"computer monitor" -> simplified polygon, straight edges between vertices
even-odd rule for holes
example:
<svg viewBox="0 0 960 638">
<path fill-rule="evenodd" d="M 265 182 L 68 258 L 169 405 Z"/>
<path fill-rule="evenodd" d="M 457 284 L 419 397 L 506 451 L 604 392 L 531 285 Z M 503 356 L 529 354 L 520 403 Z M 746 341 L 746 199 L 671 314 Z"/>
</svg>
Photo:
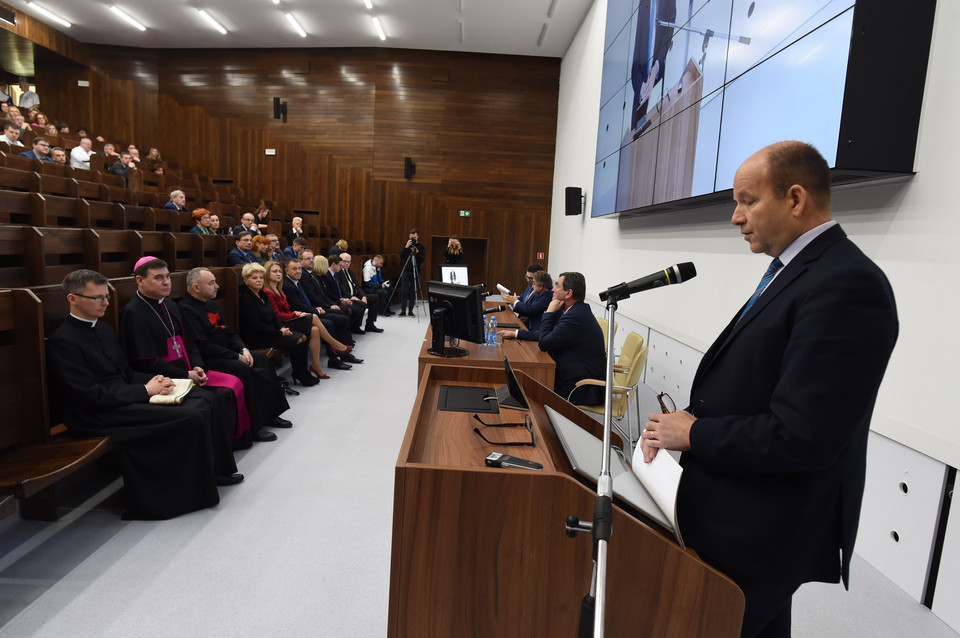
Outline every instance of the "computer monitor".
<svg viewBox="0 0 960 638">
<path fill-rule="evenodd" d="M 481 299 L 482 286 L 466 286 L 436 281 L 428 281 L 428 298 L 433 336 L 432 346 L 427 352 L 436 356 L 451 357 L 466 356 L 469 352 L 461 347 L 446 344 L 446 339 L 460 339 L 476 343 L 484 343 L 484 318 Z"/>
<path fill-rule="evenodd" d="M 468 276 L 468 266 L 464 265 L 448 264 L 440 264 L 440 279 L 442 282 L 461 285 L 469 285 Z"/>
</svg>

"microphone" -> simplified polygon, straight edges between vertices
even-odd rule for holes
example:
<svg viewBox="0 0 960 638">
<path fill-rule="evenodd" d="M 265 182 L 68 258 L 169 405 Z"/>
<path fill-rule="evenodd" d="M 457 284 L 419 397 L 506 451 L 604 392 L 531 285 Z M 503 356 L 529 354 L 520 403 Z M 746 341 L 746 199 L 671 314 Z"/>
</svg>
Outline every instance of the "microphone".
<svg viewBox="0 0 960 638">
<path fill-rule="evenodd" d="M 611 287 L 600 293 L 600 301 L 606 301 L 609 296 L 617 300 L 627 298 L 632 294 L 663 286 L 682 283 L 696 276 L 696 268 L 692 262 L 685 262 L 668 267 L 663 270 L 627 283 L 622 283 Z"/>
<path fill-rule="evenodd" d="M 501 312 L 505 310 L 506 306 L 502 305 L 489 308 L 483 310 L 483 314 L 488 314 L 492 313 Z"/>
</svg>

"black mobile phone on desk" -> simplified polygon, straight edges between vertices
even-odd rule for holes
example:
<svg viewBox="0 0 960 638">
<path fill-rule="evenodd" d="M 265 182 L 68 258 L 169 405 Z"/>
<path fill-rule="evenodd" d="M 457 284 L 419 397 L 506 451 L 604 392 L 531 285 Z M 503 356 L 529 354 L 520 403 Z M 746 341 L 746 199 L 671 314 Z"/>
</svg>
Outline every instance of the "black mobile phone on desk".
<svg viewBox="0 0 960 638">
<path fill-rule="evenodd" d="M 486 457 L 485 462 L 487 466 L 494 467 L 514 467 L 523 469 L 538 470 L 543 470 L 542 464 L 528 460 L 496 452 L 494 452 Z"/>
</svg>

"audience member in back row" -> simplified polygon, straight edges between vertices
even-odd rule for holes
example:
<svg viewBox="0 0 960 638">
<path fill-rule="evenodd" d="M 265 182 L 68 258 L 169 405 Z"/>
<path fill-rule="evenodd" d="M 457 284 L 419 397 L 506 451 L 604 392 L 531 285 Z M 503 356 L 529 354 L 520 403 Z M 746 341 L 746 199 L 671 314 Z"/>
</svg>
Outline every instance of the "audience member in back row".
<svg viewBox="0 0 960 638">
<path fill-rule="evenodd" d="M 41 137 L 37 137 L 32 140 L 32 150 L 19 153 L 20 156 L 32 159 L 36 159 L 48 162 L 53 162 L 52 158 L 49 155 L 50 145 L 48 139 Z"/>
<path fill-rule="evenodd" d="M 292 244 L 283 249 L 282 253 L 283 253 L 285 259 L 298 259 L 303 250 L 307 249 L 309 244 L 308 240 L 302 236 L 298 236 L 293 240 Z"/>
<path fill-rule="evenodd" d="M 281 262 L 286 260 L 283 252 L 280 248 L 279 239 L 276 234 L 271 233 L 265 236 L 269 240 L 270 246 L 270 250 L 268 260 L 273 261 Z"/>
<path fill-rule="evenodd" d="M 60 136 L 57 130 L 55 125 L 51 123 L 48 123 L 43 130 L 43 134 L 51 138 L 56 138 Z"/>
<path fill-rule="evenodd" d="M 176 210 L 180 212 L 189 212 L 189 210 L 186 206 L 186 194 L 181 190 L 172 190 L 169 195 L 169 201 L 163 205 L 164 209 Z"/>
<path fill-rule="evenodd" d="M 129 153 L 125 151 L 126 152 L 121 153 L 120 160 L 110 166 L 109 171 L 111 174 L 120 176 L 129 182 L 129 173 L 136 168 L 131 164 L 131 157 Z"/>
<path fill-rule="evenodd" d="M 270 208 L 262 204 L 256 209 L 255 215 L 255 219 L 257 227 L 263 235 L 266 233 L 268 227 L 269 217 L 272 212 Z"/>
<path fill-rule="evenodd" d="M 242 231 L 236 238 L 235 243 L 235 247 L 228 252 L 227 257 L 227 266 L 234 266 L 249 263 L 260 263 L 253 251 L 252 236 L 249 231 Z"/>
<path fill-rule="evenodd" d="M 578 381 L 587 378 L 601 379 L 605 377 L 606 357 L 602 331 L 598 322 L 584 301 L 586 285 L 584 276 L 577 272 L 566 272 L 558 276 L 553 289 L 553 298 L 542 317 L 539 335 L 539 349 L 549 353 L 556 363 L 554 392 L 566 399 Z M 597 405 L 603 402 L 603 388 L 586 385 L 579 388 L 572 401 L 577 404 Z"/>
<path fill-rule="evenodd" d="M 95 154 L 92 150 L 92 142 L 89 138 L 85 137 L 80 140 L 79 145 L 70 150 L 70 167 L 90 170 L 91 166 L 90 157 Z"/>
<path fill-rule="evenodd" d="M 195 223 L 195 224 L 190 230 L 191 233 L 206 235 L 210 235 L 214 234 L 210 227 L 210 211 L 204 208 L 196 208 L 191 215 Z"/>
<path fill-rule="evenodd" d="M 220 226 L 219 216 L 215 214 L 210 214 L 210 230 L 216 235 L 225 234 L 223 230 Z"/>
<path fill-rule="evenodd" d="M 239 299 L 239 317 L 242 342 L 255 348 L 274 348 L 289 353 L 294 381 L 305 386 L 315 385 L 320 382 L 309 373 L 307 365 L 308 339 L 304 334 L 292 331 L 289 327 L 282 325 L 263 290 L 264 286 L 265 270 L 263 265 L 251 263 L 243 267 L 241 275 L 245 285 L 240 288 Z"/>
<path fill-rule="evenodd" d="M 11 122 L 7 122 L 3 124 L 3 134 L 2 141 L 10 146 L 23 147 L 23 145 L 19 140 L 20 134 L 20 130 L 16 125 Z"/>
<path fill-rule="evenodd" d="M 349 253 L 343 252 L 340 256 L 340 270 L 337 274 L 341 290 L 345 296 L 355 304 L 362 304 L 367 310 L 367 317 L 364 327 L 364 331 L 378 333 L 384 331 L 375 325 L 379 310 L 380 302 L 379 298 L 376 294 L 368 295 L 364 293 L 351 269 L 352 257 Z"/>
<path fill-rule="evenodd" d="M 533 284 L 529 292 L 518 298 L 510 295 L 503 295 L 504 301 L 509 297 L 516 299 L 514 310 L 520 319 L 526 323 L 527 329 L 505 330 L 498 331 L 500 335 L 506 338 L 514 338 L 533 341 L 539 341 L 539 332 L 542 316 L 552 300 L 552 288 L 553 284 L 551 276 L 544 270 L 540 270 L 533 273 Z"/>
<path fill-rule="evenodd" d="M 8 85 L 0 83 L 0 103 L 4 103 L 9 105 L 13 105 L 13 99 L 8 93 Z"/>
<path fill-rule="evenodd" d="M 199 386 L 203 386 L 221 423 L 214 435 L 223 435 L 229 447 L 231 438 L 242 438 L 251 427 L 240 380 L 230 375 L 204 369 L 202 357 L 196 345 L 197 338 L 184 322 L 179 307 L 168 300 L 172 288 L 167 263 L 154 257 L 146 256 L 138 261 L 134 270 L 137 292 L 119 311 L 119 335 L 131 366 L 137 370 L 180 379 L 189 379 Z M 236 468 L 232 456 L 221 460 L 220 482 L 225 485 L 240 482 L 243 477 L 235 474 Z"/>
<path fill-rule="evenodd" d="M 249 232 L 254 236 L 261 234 L 255 222 L 255 217 L 252 213 L 246 212 L 241 217 L 241 224 L 234 227 L 233 232 L 234 235 L 238 235 L 245 231 Z"/>
<path fill-rule="evenodd" d="M 380 300 L 379 306 L 381 315 L 390 316 L 394 314 L 389 308 L 389 304 L 391 297 L 390 284 L 383 278 L 382 269 L 384 261 L 383 256 L 378 254 L 363 264 L 362 272 L 363 284 L 363 290 L 368 294 L 377 294 Z"/>
<path fill-rule="evenodd" d="M 124 485 L 125 519 L 165 519 L 215 505 L 219 502 L 218 477 L 233 462 L 229 442 L 213 433 L 220 427 L 202 390 L 194 387 L 179 405 L 152 405 L 149 397 L 170 394 L 174 382 L 168 377 L 137 372 L 131 368 L 112 328 L 102 320 L 110 300 L 107 278 L 92 270 L 78 270 L 68 275 L 62 283 L 71 313 L 47 340 L 46 349 L 55 396 L 62 400 L 64 423 L 71 432 L 83 436 L 109 436 L 118 449 Z"/>
<path fill-rule="evenodd" d="M 111 143 L 106 143 L 103 147 L 103 154 L 107 157 L 112 157 L 119 158 L 121 154 L 117 153 L 115 145 Z"/>
<path fill-rule="evenodd" d="M 193 268 L 186 276 L 187 292 L 179 302 L 185 321 L 198 337 L 197 346 L 207 368 L 237 377 L 241 380 L 251 423 L 252 440 L 260 442 L 277 440 L 276 434 L 262 428 L 268 427 L 289 428 L 292 424 L 278 415 L 290 408 L 273 365 L 267 357 L 260 353 L 251 351 L 224 321 L 219 307 L 215 301 L 219 288 L 215 276 L 207 268 Z"/>
<path fill-rule="evenodd" d="M 40 104 L 39 95 L 35 92 L 30 90 L 30 84 L 26 81 L 20 81 L 19 86 L 22 92 L 19 102 L 19 107 L 22 109 L 27 109 Z"/>
<path fill-rule="evenodd" d="M 334 338 L 316 315 L 308 312 L 292 309 L 286 292 L 284 267 L 276 262 L 269 262 L 265 264 L 266 276 L 264 291 L 280 321 L 295 331 L 308 335 L 312 363 L 311 370 L 319 379 L 327 378 L 324 373 L 320 364 L 320 353 L 324 343 L 328 344 L 328 352 L 330 353 L 329 366 L 335 369 L 348 369 L 352 367 L 339 361 L 336 356 L 347 356 L 352 347 Z M 299 263 L 289 261 L 287 272 L 291 273 L 291 263 L 299 272 Z"/>
<path fill-rule="evenodd" d="M 286 236 L 288 247 L 292 246 L 296 238 L 300 237 L 306 239 L 306 236 L 301 225 L 303 221 L 301 217 L 294 217 L 291 221 L 292 229 Z"/>
</svg>

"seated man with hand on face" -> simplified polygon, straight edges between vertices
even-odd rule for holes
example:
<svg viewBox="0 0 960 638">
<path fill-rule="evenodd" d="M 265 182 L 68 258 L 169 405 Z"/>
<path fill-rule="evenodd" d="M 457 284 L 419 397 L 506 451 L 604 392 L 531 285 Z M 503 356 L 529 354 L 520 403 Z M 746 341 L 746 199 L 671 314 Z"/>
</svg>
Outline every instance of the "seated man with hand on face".
<svg viewBox="0 0 960 638">
<path fill-rule="evenodd" d="M 606 356 L 602 330 L 588 305 L 584 302 L 586 286 L 584 276 L 577 272 L 566 272 L 559 276 L 554 286 L 552 299 L 542 318 L 538 341 L 540 349 L 549 353 L 556 363 L 554 392 L 566 399 L 578 381 L 588 378 L 604 379 L 606 370 Z M 577 404 L 595 405 L 603 403 L 603 387 L 585 385 L 580 387 L 570 400 Z"/>
<path fill-rule="evenodd" d="M 515 299 L 514 310 L 520 318 L 526 322 L 528 329 L 511 329 L 497 331 L 503 338 L 514 338 L 533 341 L 538 341 L 541 322 L 543 314 L 548 307 L 552 299 L 552 277 L 544 270 L 534 271 L 533 284 L 529 292 L 520 297 L 509 295 Z M 504 295 L 504 299 L 507 299 L 508 295 Z"/>
<path fill-rule="evenodd" d="M 241 380 L 251 424 L 252 440 L 260 442 L 276 440 L 277 435 L 263 428 L 267 427 L 288 428 L 293 426 L 291 422 L 279 417 L 289 406 L 273 365 L 267 357 L 258 352 L 251 352 L 237 335 L 223 320 L 220 309 L 215 300 L 219 287 L 212 272 L 205 268 L 195 268 L 188 272 L 186 279 L 187 293 L 179 302 L 185 321 L 198 337 L 197 346 L 207 368 L 233 375 Z"/>
<path fill-rule="evenodd" d="M 236 469 L 228 439 L 217 434 L 221 424 L 203 390 L 194 387 L 179 405 L 154 405 L 149 402 L 152 396 L 169 394 L 174 387 L 171 379 L 163 375 L 138 372 L 131 368 L 112 328 L 102 320 L 111 299 L 107 279 L 94 271 L 82 269 L 69 274 L 62 283 L 71 313 L 47 340 L 46 349 L 54 395 L 62 399 L 64 423 L 70 431 L 83 436 L 110 436 L 119 451 L 126 506 L 124 519 L 166 519 L 215 505 L 219 502 L 217 484 L 226 484 L 239 475 L 228 475 Z"/>
</svg>

